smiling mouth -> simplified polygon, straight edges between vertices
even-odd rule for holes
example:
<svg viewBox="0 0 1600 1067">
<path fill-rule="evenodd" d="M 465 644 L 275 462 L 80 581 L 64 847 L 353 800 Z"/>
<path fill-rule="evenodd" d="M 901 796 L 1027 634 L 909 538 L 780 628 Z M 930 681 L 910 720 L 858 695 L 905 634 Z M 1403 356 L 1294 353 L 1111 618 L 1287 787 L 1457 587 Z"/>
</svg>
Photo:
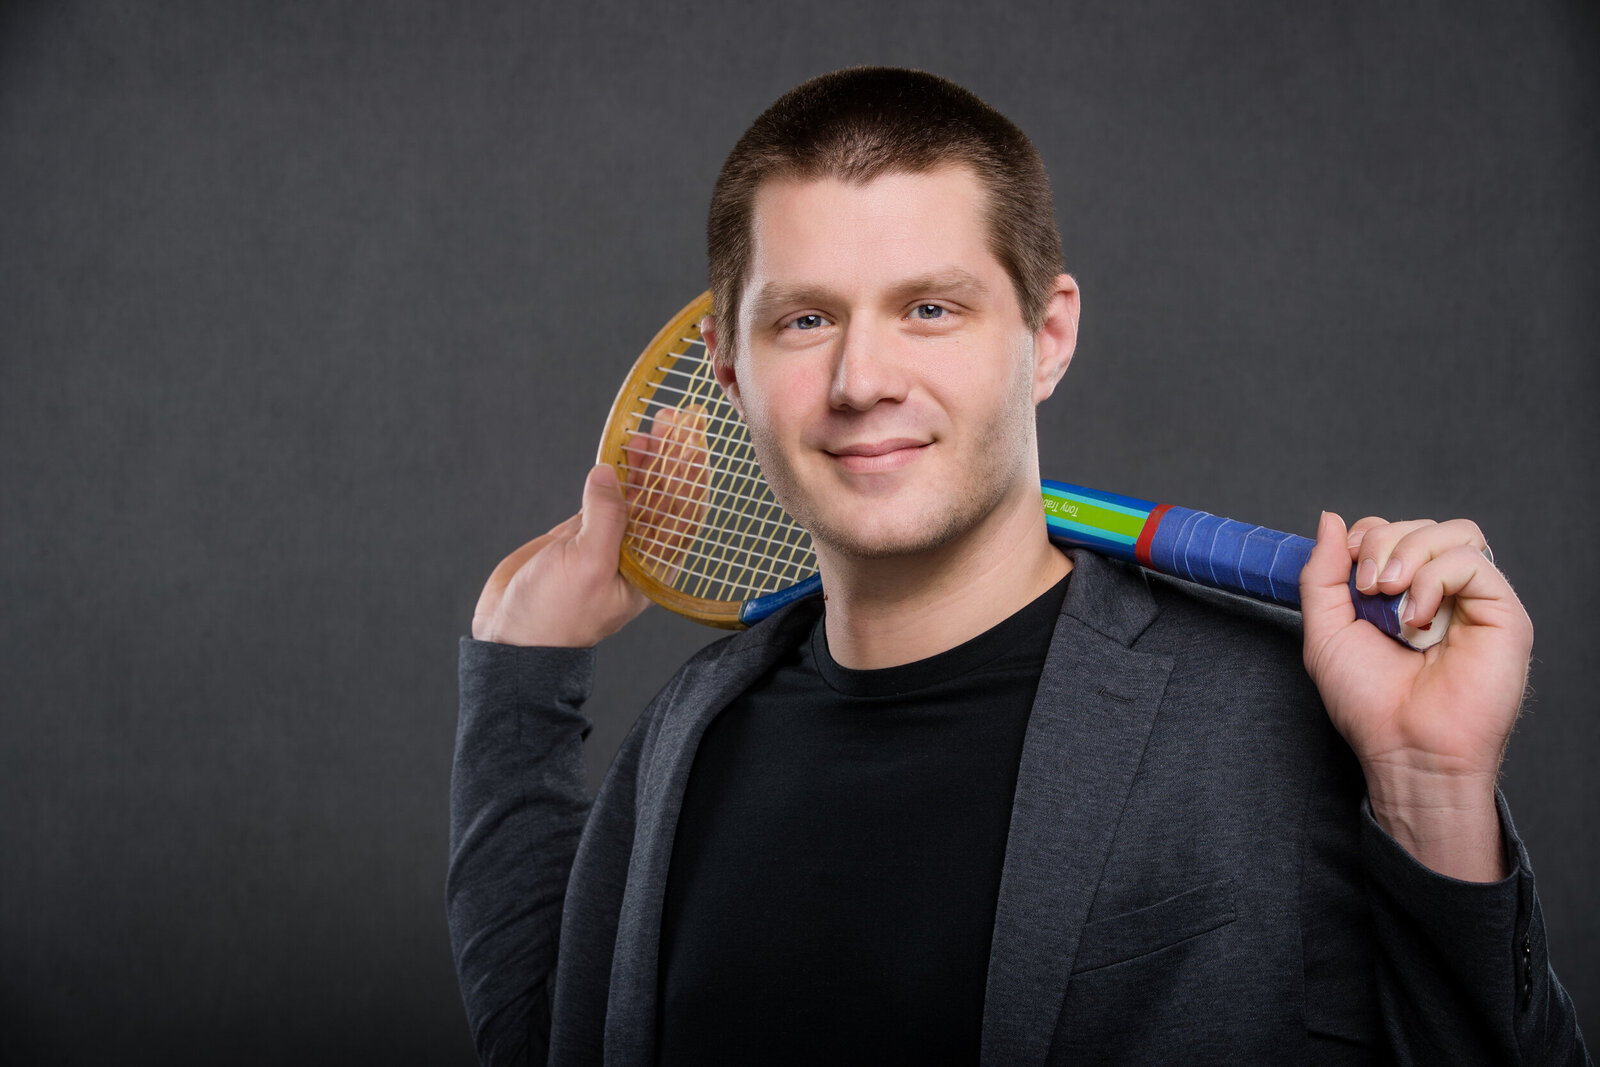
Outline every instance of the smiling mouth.
<svg viewBox="0 0 1600 1067">
<path fill-rule="evenodd" d="M 894 470 L 912 461 L 931 442 L 909 439 L 892 439 L 884 441 L 851 445 L 826 450 L 845 470 L 861 473 Z"/>
</svg>

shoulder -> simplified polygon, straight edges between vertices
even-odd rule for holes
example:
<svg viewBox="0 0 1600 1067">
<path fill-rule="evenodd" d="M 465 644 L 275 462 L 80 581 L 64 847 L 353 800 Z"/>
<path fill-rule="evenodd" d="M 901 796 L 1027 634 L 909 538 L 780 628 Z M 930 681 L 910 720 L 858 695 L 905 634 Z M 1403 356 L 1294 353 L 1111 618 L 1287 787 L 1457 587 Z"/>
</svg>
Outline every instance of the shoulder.
<svg viewBox="0 0 1600 1067">
<path fill-rule="evenodd" d="M 1176 654 L 1202 657 L 1225 662 L 1251 658 L 1277 664 L 1296 675 L 1303 675 L 1301 618 L 1298 611 L 1215 590 L 1179 579 L 1151 573 L 1146 578 L 1158 613 L 1147 631 L 1140 636 L 1139 647 L 1162 647 Z"/>
<path fill-rule="evenodd" d="M 1181 579 L 1149 572 L 1147 576 L 1153 595 L 1164 611 L 1179 619 L 1197 622 L 1208 628 L 1220 629 L 1230 633 L 1257 635 L 1266 640 L 1299 642 L 1302 631 L 1300 614 L 1290 608 L 1206 587 Z"/>
<path fill-rule="evenodd" d="M 1283 729 L 1282 714 L 1289 708 L 1297 709 L 1305 727 L 1319 736 L 1330 733 L 1319 695 L 1303 664 L 1301 620 L 1298 612 L 1159 575 L 1148 576 L 1159 614 L 1137 644 L 1140 649 L 1160 649 L 1175 659 L 1172 681 L 1175 695 L 1185 694 L 1206 706 L 1208 717 L 1233 716 L 1250 722 L 1259 716 L 1273 718 L 1275 728 Z"/>
<path fill-rule="evenodd" d="M 1237 737 L 1269 722 L 1278 731 L 1287 720 L 1320 737 L 1328 728 L 1317 691 L 1303 668 L 1299 613 L 1148 572 L 1138 567 L 1079 551 L 1061 622 L 1074 624 L 1065 634 L 1058 623 L 1056 647 L 1062 654 L 1097 657 L 1108 670 L 1154 671 L 1163 674 L 1163 706 L 1190 726 L 1215 728 L 1220 734 Z"/>
<path fill-rule="evenodd" d="M 1263 655 L 1298 663 L 1302 632 L 1298 612 L 1169 577 L 1083 550 L 1070 552 L 1075 567 L 1062 613 L 1123 646 L 1140 652 L 1164 655 Z"/>
</svg>

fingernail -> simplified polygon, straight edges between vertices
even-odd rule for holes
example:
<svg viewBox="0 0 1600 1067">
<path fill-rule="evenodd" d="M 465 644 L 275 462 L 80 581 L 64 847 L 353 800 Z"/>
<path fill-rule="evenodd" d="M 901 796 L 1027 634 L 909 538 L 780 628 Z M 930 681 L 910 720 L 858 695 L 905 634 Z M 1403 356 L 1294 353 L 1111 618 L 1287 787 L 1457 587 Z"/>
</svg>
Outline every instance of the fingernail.
<svg viewBox="0 0 1600 1067">
<path fill-rule="evenodd" d="M 1406 625 L 1410 625 L 1415 615 L 1414 605 L 1407 597 L 1404 602 L 1401 617 L 1402 624 Z"/>
<path fill-rule="evenodd" d="M 1391 559 L 1377 579 L 1381 582 L 1385 582 L 1393 580 L 1399 577 L 1402 569 L 1401 562 L 1397 559 Z"/>
<path fill-rule="evenodd" d="M 1358 568 L 1356 578 L 1356 585 L 1358 589 L 1365 591 L 1369 589 L 1375 584 L 1377 567 L 1375 561 L 1369 558 L 1361 561 Z"/>
<path fill-rule="evenodd" d="M 1352 548 L 1356 548 L 1360 543 L 1362 537 L 1354 532 L 1350 532 L 1347 536 L 1347 547 Z"/>
</svg>

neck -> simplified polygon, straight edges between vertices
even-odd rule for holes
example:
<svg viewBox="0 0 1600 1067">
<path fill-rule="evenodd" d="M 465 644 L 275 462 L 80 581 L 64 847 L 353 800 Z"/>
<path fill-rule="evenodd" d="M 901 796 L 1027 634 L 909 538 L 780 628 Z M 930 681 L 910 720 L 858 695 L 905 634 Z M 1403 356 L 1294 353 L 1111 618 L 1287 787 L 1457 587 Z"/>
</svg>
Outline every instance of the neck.
<svg viewBox="0 0 1600 1067">
<path fill-rule="evenodd" d="M 981 525 L 953 542 L 913 555 L 879 559 L 845 558 L 817 546 L 826 597 L 825 629 L 830 653 L 840 665 L 854 669 L 878 669 L 912 662 L 946 651 L 988 630 L 1041 595 L 1068 573 L 1072 563 L 1049 543 L 1043 510 L 1035 492 L 1015 494 L 988 516 Z"/>
</svg>

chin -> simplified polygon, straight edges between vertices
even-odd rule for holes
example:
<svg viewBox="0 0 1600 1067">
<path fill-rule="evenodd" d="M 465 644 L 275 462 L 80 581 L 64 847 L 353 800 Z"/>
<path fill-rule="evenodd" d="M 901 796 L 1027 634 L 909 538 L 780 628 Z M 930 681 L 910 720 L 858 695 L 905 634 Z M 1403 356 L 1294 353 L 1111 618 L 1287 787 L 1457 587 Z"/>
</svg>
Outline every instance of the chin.
<svg viewBox="0 0 1600 1067">
<path fill-rule="evenodd" d="M 982 519 L 983 511 L 975 509 L 973 515 L 953 509 L 941 515 L 922 513 L 912 521 L 902 521 L 874 523 L 870 517 L 826 516 L 805 509 L 795 514 L 796 520 L 810 533 L 814 542 L 821 548 L 844 557 L 863 560 L 881 560 L 915 555 L 939 548 L 954 540 Z"/>
<path fill-rule="evenodd" d="M 948 542 L 949 538 L 903 538 L 865 539 L 858 536 L 833 537 L 830 531 L 813 531 L 813 542 L 838 556 L 859 560 L 885 560 L 912 556 L 935 549 Z"/>
</svg>

